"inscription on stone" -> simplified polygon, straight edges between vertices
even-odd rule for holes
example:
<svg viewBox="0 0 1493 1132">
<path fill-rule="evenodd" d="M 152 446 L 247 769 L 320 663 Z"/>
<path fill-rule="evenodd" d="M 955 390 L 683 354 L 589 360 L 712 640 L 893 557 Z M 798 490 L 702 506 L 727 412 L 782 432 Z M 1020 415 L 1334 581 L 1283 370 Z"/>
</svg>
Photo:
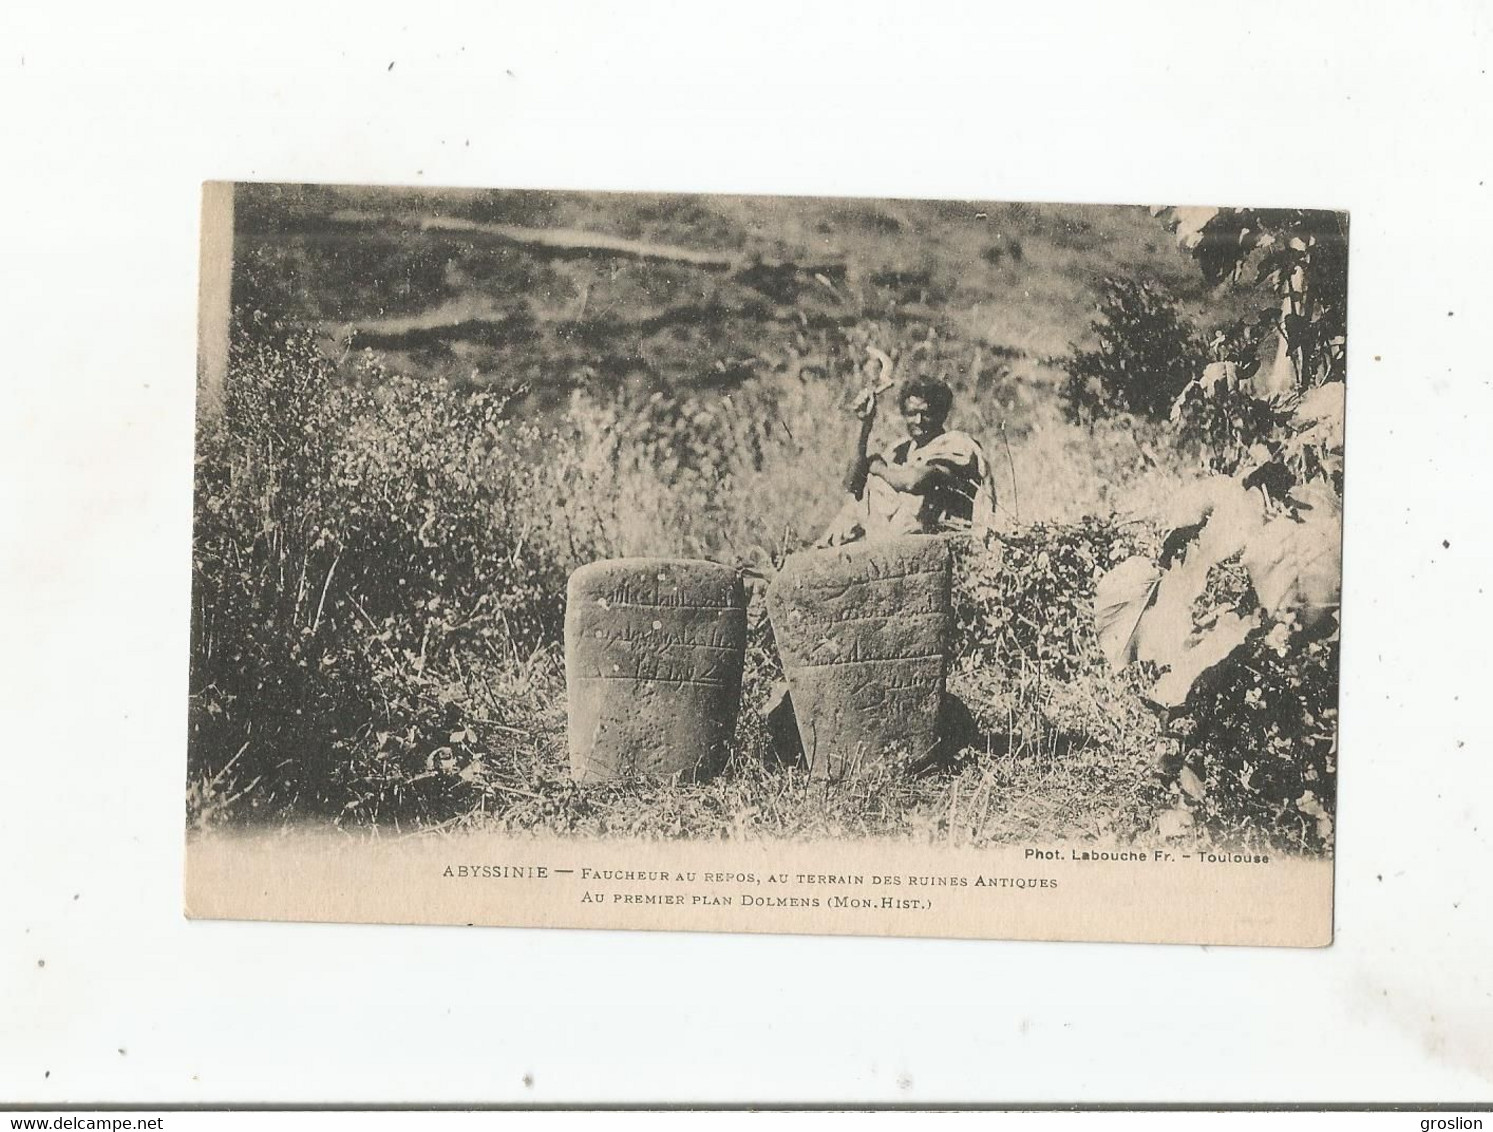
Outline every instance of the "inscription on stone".
<svg viewBox="0 0 1493 1132">
<path fill-rule="evenodd" d="M 571 777 L 582 783 L 635 775 L 697 774 L 713 770 L 723 758 L 739 709 L 746 634 L 746 596 L 737 571 L 710 562 L 657 559 L 618 559 L 589 564 L 575 571 L 568 582 L 566 618 L 566 670 Z"/>
<path fill-rule="evenodd" d="M 946 679 L 946 654 L 952 631 L 950 554 L 946 543 L 938 537 L 913 537 L 803 552 L 789 557 L 767 592 L 768 609 L 789 688 L 803 748 L 815 775 L 838 778 L 853 763 L 870 764 L 897 752 L 915 761 L 931 753 L 937 744 Z"/>
</svg>

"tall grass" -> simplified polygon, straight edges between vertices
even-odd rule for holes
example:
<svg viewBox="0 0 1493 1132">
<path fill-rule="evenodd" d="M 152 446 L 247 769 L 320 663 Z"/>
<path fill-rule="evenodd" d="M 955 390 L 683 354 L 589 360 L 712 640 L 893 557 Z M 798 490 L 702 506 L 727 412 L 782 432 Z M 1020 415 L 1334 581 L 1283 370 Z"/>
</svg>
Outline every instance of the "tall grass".
<svg viewBox="0 0 1493 1132">
<path fill-rule="evenodd" d="M 897 357 L 899 376 L 934 375 L 948 382 L 957 396 L 950 424 L 979 439 L 993 468 L 1001 526 L 1011 532 L 1032 524 L 1068 524 L 1099 516 L 1151 517 L 1196 470 L 1161 425 L 1122 414 L 1081 425 L 1066 417 L 1054 389 L 1057 379 L 1052 367 L 936 335 L 926 327 L 869 319 L 848 328 L 805 329 L 783 345 L 773 367 L 726 391 L 622 393 L 580 390 L 573 394 L 561 434 L 547 458 L 564 465 L 570 513 L 579 513 L 596 542 L 617 553 L 690 555 L 729 561 L 775 560 L 814 541 L 844 501 L 839 489 L 857 426 L 846 407 L 865 381 L 858 371 L 866 344 L 879 345 Z M 871 444 L 875 451 L 903 437 L 893 394 L 886 395 Z"/>
</svg>

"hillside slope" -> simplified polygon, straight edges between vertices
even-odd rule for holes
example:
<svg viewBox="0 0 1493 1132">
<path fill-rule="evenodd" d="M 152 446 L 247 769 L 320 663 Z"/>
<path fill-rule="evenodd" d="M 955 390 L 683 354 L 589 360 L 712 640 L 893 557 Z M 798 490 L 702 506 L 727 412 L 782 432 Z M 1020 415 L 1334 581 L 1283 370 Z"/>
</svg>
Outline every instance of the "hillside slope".
<svg viewBox="0 0 1493 1132">
<path fill-rule="evenodd" d="M 1008 360 L 1025 377 L 1050 380 L 1050 359 L 1086 342 L 1098 279 L 1115 274 L 1154 279 L 1178 296 L 1200 324 L 1219 324 L 1250 304 L 1242 293 L 1208 294 L 1193 266 L 1142 207 L 962 202 L 396 189 L 251 184 L 238 186 L 235 301 L 320 331 L 332 355 L 373 348 L 407 373 L 531 391 L 542 407 L 576 384 L 653 389 L 724 387 L 784 370 L 783 342 L 796 327 L 843 327 L 870 320 L 894 323 L 905 337 L 953 339 Z M 566 230 L 713 253 L 734 263 L 726 270 L 689 262 L 646 261 L 609 251 L 527 246 L 483 236 L 481 224 L 542 231 Z M 418 227 L 443 220 L 475 225 L 465 231 Z"/>
</svg>

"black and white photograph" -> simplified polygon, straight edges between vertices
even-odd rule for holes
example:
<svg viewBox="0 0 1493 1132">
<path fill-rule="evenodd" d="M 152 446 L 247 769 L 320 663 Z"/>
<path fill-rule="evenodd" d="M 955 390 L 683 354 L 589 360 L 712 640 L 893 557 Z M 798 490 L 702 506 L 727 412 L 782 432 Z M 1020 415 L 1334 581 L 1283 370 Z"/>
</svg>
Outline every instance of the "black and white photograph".
<svg viewBox="0 0 1493 1132">
<path fill-rule="evenodd" d="M 206 216 L 223 238 L 205 247 L 194 531 L 188 823 L 194 839 L 288 831 L 410 838 L 471 835 L 641 842 L 904 844 L 931 850 L 1018 848 L 1026 862 L 1207 864 L 1232 873 L 1333 855 L 1349 226 L 1346 213 L 1281 208 L 1096 206 L 933 200 L 780 198 L 237 183 L 205 186 Z M 861 870 L 824 871 L 853 889 L 871 884 Z"/>
</svg>

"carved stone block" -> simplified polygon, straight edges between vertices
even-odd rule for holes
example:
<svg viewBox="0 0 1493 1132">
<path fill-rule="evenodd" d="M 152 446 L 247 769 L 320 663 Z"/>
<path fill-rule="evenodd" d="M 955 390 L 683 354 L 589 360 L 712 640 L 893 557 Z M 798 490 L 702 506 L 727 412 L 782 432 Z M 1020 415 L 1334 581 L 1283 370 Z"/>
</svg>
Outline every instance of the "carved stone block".
<svg viewBox="0 0 1493 1132">
<path fill-rule="evenodd" d="M 620 559 L 592 563 L 573 572 L 568 585 L 565 634 L 569 742 L 572 778 L 583 783 L 635 775 L 693 774 L 713 770 L 723 757 L 738 715 L 746 638 L 746 599 L 740 575 L 731 568 L 698 560 Z"/>
<path fill-rule="evenodd" d="M 873 763 L 897 752 L 914 762 L 929 756 L 938 743 L 952 625 L 950 555 L 945 541 L 936 537 L 916 536 L 809 551 L 790 556 L 768 590 L 768 607 L 805 754 L 816 776 L 837 777 L 853 763 Z"/>
</svg>

